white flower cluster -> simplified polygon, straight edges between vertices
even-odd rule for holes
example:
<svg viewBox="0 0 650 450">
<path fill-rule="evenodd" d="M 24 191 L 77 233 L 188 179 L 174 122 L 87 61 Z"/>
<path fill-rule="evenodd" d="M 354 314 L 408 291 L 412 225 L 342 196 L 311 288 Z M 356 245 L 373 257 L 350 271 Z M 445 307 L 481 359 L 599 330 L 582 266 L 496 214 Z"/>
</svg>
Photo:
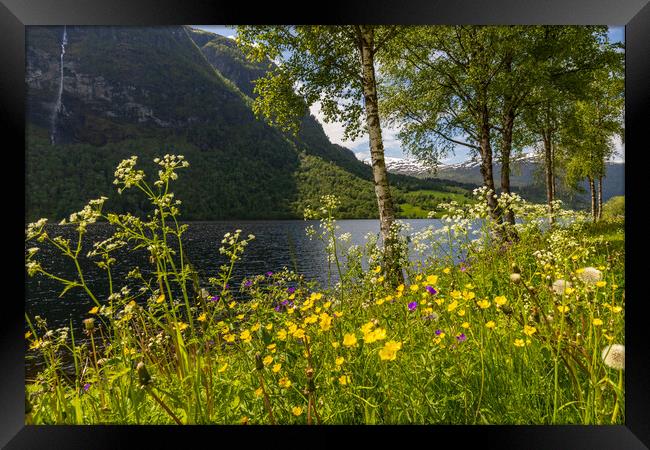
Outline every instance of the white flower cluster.
<svg viewBox="0 0 650 450">
<path fill-rule="evenodd" d="M 162 167 L 158 174 L 159 179 L 154 184 L 158 186 L 162 186 L 171 180 L 175 180 L 179 177 L 176 172 L 176 168 L 184 168 L 189 166 L 189 163 L 185 160 L 183 155 L 172 155 L 166 154 L 162 159 L 158 158 L 154 158 L 154 162 Z"/>
<path fill-rule="evenodd" d="M 227 256 L 231 261 L 235 261 L 241 258 L 241 254 L 243 253 L 245 248 L 255 237 L 252 233 L 248 235 L 247 239 L 239 239 L 242 232 L 240 228 L 231 233 L 229 232 L 225 234 L 221 242 L 223 245 L 219 248 L 219 252 Z"/>
</svg>

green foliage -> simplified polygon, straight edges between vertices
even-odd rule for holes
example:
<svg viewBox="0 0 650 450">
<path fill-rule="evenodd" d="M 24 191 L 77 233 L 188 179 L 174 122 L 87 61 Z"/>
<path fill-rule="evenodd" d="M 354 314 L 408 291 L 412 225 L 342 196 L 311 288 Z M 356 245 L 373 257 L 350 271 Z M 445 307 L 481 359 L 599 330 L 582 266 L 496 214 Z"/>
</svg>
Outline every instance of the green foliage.
<svg viewBox="0 0 650 450">
<path fill-rule="evenodd" d="M 615 196 L 610 199 L 605 203 L 603 205 L 603 218 L 614 218 L 622 216 L 625 217 L 625 196 Z"/>
</svg>

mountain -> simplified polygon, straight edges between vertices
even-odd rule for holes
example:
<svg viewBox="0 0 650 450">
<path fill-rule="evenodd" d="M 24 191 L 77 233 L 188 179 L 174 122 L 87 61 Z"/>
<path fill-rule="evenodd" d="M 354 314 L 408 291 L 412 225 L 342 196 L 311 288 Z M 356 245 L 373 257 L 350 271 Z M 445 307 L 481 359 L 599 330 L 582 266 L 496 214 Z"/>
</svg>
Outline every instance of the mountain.
<svg viewBox="0 0 650 450">
<path fill-rule="evenodd" d="M 390 173 L 407 175 L 423 179 L 433 179 L 478 185 L 482 185 L 483 181 L 478 161 L 470 160 L 460 163 L 439 165 L 435 171 L 424 164 L 412 159 L 386 157 L 387 169 Z M 528 200 L 543 202 L 546 196 L 543 178 L 543 166 L 537 155 L 529 153 L 513 158 L 510 178 L 512 190 L 519 193 Z M 624 195 L 624 182 L 625 162 L 620 162 L 611 161 L 606 163 L 606 175 L 603 181 L 603 200 L 606 201 L 615 196 Z M 573 207 L 586 208 L 590 200 L 587 181 L 583 181 L 579 187 L 582 192 L 569 192 L 564 186 L 558 186 L 559 197 Z M 494 163 L 494 183 L 499 184 L 501 172 L 499 163 Z M 369 159 L 364 157 L 363 162 L 369 165 Z"/>
<path fill-rule="evenodd" d="M 26 130 L 26 220 L 47 217 L 58 220 L 81 208 L 89 199 L 104 195 L 110 198 L 106 208 L 122 211 L 147 212 L 146 202 L 135 192 L 117 196 L 112 181 L 115 168 L 121 160 L 135 154 L 148 174 L 156 173 L 152 158 L 169 153 L 183 154 L 191 165 L 181 173 L 173 189 L 182 201 L 183 220 L 302 218 L 303 207 L 317 205 L 321 195 L 334 193 L 342 197 L 342 217 L 377 217 L 371 170 L 348 149 L 330 143 L 320 124 L 310 114 L 305 116 L 298 136 L 286 135 L 255 118 L 252 111 L 253 81 L 267 71 L 269 65 L 249 63 L 231 40 L 184 26 L 153 27 L 31 26 L 26 29 L 26 85 L 27 89 Z M 414 195 L 427 197 L 427 208 L 448 194 L 466 195 L 468 186 L 391 174 L 390 178 L 399 211 L 412 211 Z"/>
</svg>

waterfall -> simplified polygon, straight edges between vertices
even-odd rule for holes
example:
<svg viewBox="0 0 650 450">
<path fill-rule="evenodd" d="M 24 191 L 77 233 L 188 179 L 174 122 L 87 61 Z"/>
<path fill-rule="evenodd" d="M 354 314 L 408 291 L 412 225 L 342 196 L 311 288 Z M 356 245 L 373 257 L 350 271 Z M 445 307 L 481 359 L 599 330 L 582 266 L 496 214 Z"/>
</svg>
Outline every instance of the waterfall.
<svg viewBox="0 0 650 450">
<path fill-rule="evenodd" d="M 60 79 L 58 93 L 57 98 L 54 109 L 52 113 L 51 120 L 51 132 L 50 134 L 51 144 L 55 144 L 57 119 L 62 107 L 63 79 L 63 68 L 65 51 L 65 47 L 67 44 L 67 28 L 64 24 L 63 34 L 61 43 L 60 64 Z"/>
</svg>

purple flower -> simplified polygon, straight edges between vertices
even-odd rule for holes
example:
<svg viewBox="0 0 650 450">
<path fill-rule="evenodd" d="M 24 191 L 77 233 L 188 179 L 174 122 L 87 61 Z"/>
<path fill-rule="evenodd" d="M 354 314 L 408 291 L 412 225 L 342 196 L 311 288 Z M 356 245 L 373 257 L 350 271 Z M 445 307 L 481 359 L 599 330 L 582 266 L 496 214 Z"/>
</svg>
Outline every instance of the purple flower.
<svg viewBox="0 0 650 450">
<path fill-rule="evenodd" d="M 280 303 L 285 306 L 288 305 L 289 301 L 290 300 L 285 300 Z"/>
<path fill-rule="evenodd" d="M 294 293 L 296 289 L 293 287 L 289 287 L 287 290 L 287 291 L 289 294 L 293 294 Z"/>
<path fill-rule="evenodd" d="M 252 285 L 252 281 L 251 280 L 247 280 L 244 284 L 244 287 L 250 287 Z"/>
<path fill-rule="evenodd" d="M 224 289 L 227 290 L 231 289 L 229 288 L 231 287 L 227 284 L 226 284 Z"/>
<path fill-rule="evenodd" d="M 212 302 L 218 302 L 220 300 L 220 296 L 216 295 L 216 296 L 211 297 L 210 300 Z"/>
<path fill-rule="evenodd" d="M 458 335 L 457 334 L 456 339 L 460 342 L 464 342 L 466 339 L 466 335 L 463 333 L 462 333 Z"/>
<path fill-rule="evenodd" d="M 466 271 L 468 268 L 463 260 L 461 263 L 460 261 L 459 267 L 461 272 L 466 272 Z"/>
<path fill-rule="evenodd" d="M 438 336 L 442 333 L 442 330 L 438 329 L 435 331 L 435 335 Z"/>
<path fill-rule="evenodd" d="M 418 303 L 414 301 L 414 302 L 409 303 L 408 306 L 409 311 L 413 311 L 417 308 L 418 304 Z"/>
<path fill-rule="evenodd" d="M 281 305 L 279 305 L 281 304 L 277 305 L 274 309 L 276 312 L 280 312 L 281 310 Z"/>
<path fill-rule="evenodd" d="M 431 296 L 437 294 L 437 290 L 430 286 L 426 286 L 425 288 Z"/>
<path fill-rule="evenodd" d="M 91 385 L 90 383 L 85 383 L 83 387 L 83 391 L 86 392 L 90 389 Z"/>
<path fill-rule="evenodd" d="M 270 277 L 271 275 L 272 277 L 273 273 L 272 271 L 268 271 L 267 273 L 266 271 L 266 276 Z"/>
</svg>

